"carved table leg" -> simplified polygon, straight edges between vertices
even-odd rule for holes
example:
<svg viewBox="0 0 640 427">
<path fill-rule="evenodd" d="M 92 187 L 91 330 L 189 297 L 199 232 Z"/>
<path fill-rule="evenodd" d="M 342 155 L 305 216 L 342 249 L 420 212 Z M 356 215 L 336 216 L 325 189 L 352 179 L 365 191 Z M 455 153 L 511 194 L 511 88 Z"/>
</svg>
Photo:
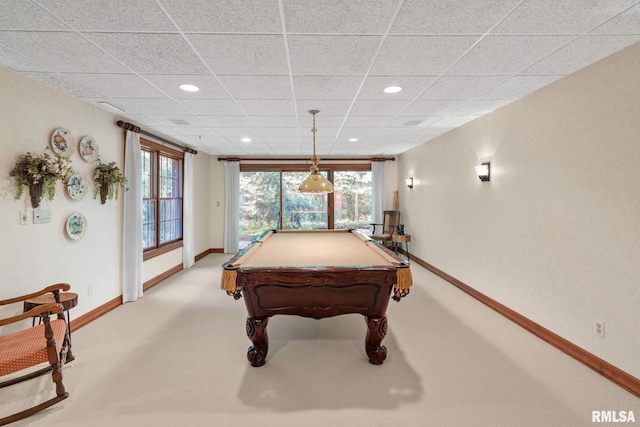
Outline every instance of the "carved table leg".
<svg viewBox="0 0 640 427">
<path fill-rule="evenodd" d="M 386 357 L 386 347 L 380 345 L 387 332 L 387 321 L 386 314 L 380 317 L 374 316 L 366 316 L 366 321 L 368 328 L 365 344 L 366 352 L 369 358 L 369 362 L 377 365 L 382 364 Z"/>
<path fill-rule="evenodd" d="M 247 318 L 246 327 L 247 335 L 253 344 L 248 350 L 247 357 L 252 366 L 259 367 L 265 364 L 269 343 L 266 328 L 269 318 Z"/>
</svg>

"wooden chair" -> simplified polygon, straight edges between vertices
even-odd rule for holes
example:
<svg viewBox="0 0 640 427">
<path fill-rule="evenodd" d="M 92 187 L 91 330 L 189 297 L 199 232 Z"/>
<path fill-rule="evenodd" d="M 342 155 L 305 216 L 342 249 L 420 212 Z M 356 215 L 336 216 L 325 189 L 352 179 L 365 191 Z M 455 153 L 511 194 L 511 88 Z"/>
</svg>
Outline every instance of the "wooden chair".
<svg viewBox="0 0 640 427">
<path fill-rule="evenodd" d="M 400 211 L 396 210 L 387 210 L 383 212 L 383 224 L 371 224 L 373 228 L 371 238 L 375 240 L 380 241 L 386 246 L 391 247 L 393 246 L 392 235 L 396 233 L 397 227 L 400 223 Z"/>
<path fill-rule="evenodd" d="M 26 380 L 34 378 L 51 371 L 56 390 L 56 396 L 32 407 L 0 419 L 0 426 L 28 417 L 65 399 L 69 396 L 62 382 L 62 367 L 68 361 L 74 360 L 69 345 L 69 335 L 59 295 L 60 290 L 65 291 L 71 289 L 68 284 L 62 283 L 50 286 L 38 292 L 18 297 L 0 301 L 0 306 L 19 303 L 32 298 L 52 292 L 56 303 L 43 304 L 21 314 L 6 318 L 0 320 L 0 327 L 35 317 L 41 317 L 42 323 L 35 326 L 24 327 L 14 332 L 0 334 L 0 377 L 4 377 L 19 371 L 27 370 L 25 374 L 0 382 L 0 389 Z M 53 314 L 57 314 L 57 318 L 49 319 Z M 48 366 L 42 367 L 45 362 Z"/>
</svg>

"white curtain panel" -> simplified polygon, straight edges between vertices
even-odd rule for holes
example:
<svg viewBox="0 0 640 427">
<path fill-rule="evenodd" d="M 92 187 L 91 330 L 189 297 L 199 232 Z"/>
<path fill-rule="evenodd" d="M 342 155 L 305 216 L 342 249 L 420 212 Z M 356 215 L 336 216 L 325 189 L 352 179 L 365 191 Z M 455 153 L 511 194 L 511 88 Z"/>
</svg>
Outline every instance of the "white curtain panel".
<svg viewBox="0 0 640 427">
<path fill-rule="evenodd" d="M 236 253 L 239 249 L 239 194 L 240 196 L 239 162 L 235 161 L 227 161 L 225 164 L 225 181 L 226 185 L 225 196 L 225 218 L 224 241 L 224 253 Z"/>
<path fill-rule="evenodd" d="M 194 240 L 195 236 L 194 221 L 194 172 L 193 168 L 194 154 L 185 151 L 184 158 L 184 174 L 183 207 L 183 268 L 188 269 L 195 263 L 195 249 Z"/>
<path fill-rule="evenodd" d="M 131 131 L 126 131 L 124 175 L 127 181 L 124 196 L 123 241 L 123 302 L 135 301 L 143 295 L 142 271 L 143 256 L 142 239 L 142 206 L 141 183 L 141 154 L 139 134 Z"/>
<path fill-rule="evenodd" d="M 382 224 L 383 220 L 383 212 L 386 206 L 385 187 L 386 186 L 385 179 L 385 161 L 374 161 L 371 163 L 372 175 L 372 223 Z"/>
</svg>

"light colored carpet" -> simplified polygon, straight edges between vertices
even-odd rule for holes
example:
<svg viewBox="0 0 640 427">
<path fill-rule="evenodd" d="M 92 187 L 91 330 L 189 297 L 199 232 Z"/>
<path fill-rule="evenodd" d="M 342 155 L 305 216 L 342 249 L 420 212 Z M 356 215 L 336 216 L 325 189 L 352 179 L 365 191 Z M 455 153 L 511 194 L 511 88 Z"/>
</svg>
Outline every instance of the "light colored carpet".
<svg viewBox="0 0 640 427">
<path fill-rule="evenodd" d="M 398 303 L 391 301 L 388 311 L 389 331 L 384 341 L 389 355 L 383 366 L 370 365 L 364 352 L 365 322 L 360 314 L 317 320 L 291 316 L 274 316 L 269 323 L 270 348 L 265 367 L 252 368 L 245 357 L 250 342 L 245 333 L 246 311 L 243 300 L 235 301 L 219 289 L 221 266 L 231 256 L 213 254 L 149 290 L 141 300 L 123 305 L 72 334 L 75 360 L 64 368 L 64 379 L 70 398 L 13 426 L 22 426 L 274 426 L 552 426 L 591 426 L 592 410 L 631 411 L 640 418 L 640 400 L 499 315 L 426 270 L 413 263 L 414 286 L 410 295 Z M 0 415 L 6 415 L 54 393 L 50 376 L 46 376 L 0 390 Z"/>
</svg>

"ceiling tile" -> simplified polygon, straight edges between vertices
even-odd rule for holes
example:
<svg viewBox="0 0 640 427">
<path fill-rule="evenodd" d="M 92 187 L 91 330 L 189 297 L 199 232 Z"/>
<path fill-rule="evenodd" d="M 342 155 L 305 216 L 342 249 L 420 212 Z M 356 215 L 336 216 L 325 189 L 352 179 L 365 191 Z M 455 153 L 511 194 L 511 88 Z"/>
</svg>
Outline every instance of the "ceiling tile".
<svg viewBox="0 0 640 427">
<path fill-rule="evenodd" d="M 211 127 L 201 126 L 182 126 L 174 129 L 181 134 L 187 136 L 192 136 L 199 137 L 210 135 L 218 136 L 223 134 L 217 130 L 212 129 Z M 195 138 L 198 139 L 202 138 Z"/>
<path fill-rule="evenodd" d="M 179 110 L 169 112 L 164 115 L 147 114 L 147 117 L 152 120 L 154 120 L 161 126 L 171 127 L 175 127 L 179 123 L 187 123 L 182 126 L 199 125 L 206 125 L 200 119 L 200 118 L 189 114 L 183 109 L 179 106 Z"/>
<path fill-rule="evenodd" d="M 264 128 L 260 131 L 260 135 L 264 137 L 282 137 L 280 136 L 289 137 L 299 137 L 301 131 L 297 128 L 293 128 L 290 127 L 286 128 Z M 323 129 L 323 132 L 326 132 L 326 129 Z"/>
<path fill-rule="evenodd" d="M 487 114 L 511 102 L 510 100 L 497 100 L 474 100 L 469 102 L 457 109 L 452 112 L 451 115 L 460 116 L 473 116 L 478 117 L 482 115 Z"/>
<path fill-rule="evenodd" d="M 0 15 L 0 28 L 7 30 L 43 30 L 47 31 L 58 30 L 67 30 L 66 26 L 46 11 L 30 1 L 2 0 L 0 3 L 0 8 L 2 12 Z"/>
<path fill-rule="evenodd" d="M 450 115 L 452 116 L 447 116 L 433 123 L 430 127 L 441 128 L 447 128 L 445 129 L 455 128 L 467 123 L 479 117 L 476 116 L 456 116 Z"/>
<path fill-rule="evenodd" d="M 0 0 L 0 64 L 92 105 L 105 100 L 125 110 L 120 116 L 160 135 L 167 135 L 205 152 L 226 155 L 311 155 L 312 119 L 307 110 L 320 110 L 316 123 L 318 152 L 361 156 L 397 154 L 561 78 L 570 73 L 640 40 L 640 0 L 481 0 L 273 0 L 249 1 L 227 0 L 135 0 L 110 2 L 78 0 Z M 196 84 L 201 90 L 191 94 L 177 88 L 184 83 Z M 393 84 L 404 88 L 397 94 L 383 94 L 382 89 Z M 255 138 L 251 144 L 237 142 L 244 134 Z M 346 141 L 353 136 L 360 140 L 354 144 Z"/>
<path fill-rule="evenodd" d="M 437 77 L 433 76 L 418 77 L 414 76 L 398 75 L 394 76 L 368 76 L 365 81 L 359 94 L 357 99 L 364 100 L 370 99 L 389 100 L 410 100 L 414 99 L 431 86 L 436 81 Z M 382 91 L 389 86 L 398 86 L 402 88 L 400 92 L 389 94 Z"/>
<path fill-rule="evenodd" d="M 571 36 L 488 36 L 481 41 L 448 71 L 448 75 L 513 75 L 527 68 L 546 56 L 565 45 L 575 38 Z"/>
<path fill-rule="evenodd" d="M 461 105 L 461 100 L 420 100 L 414 102 L 407 107 L 403 112 L 404 115 L 421 116 L 439 116 L 448 114 Z"/>
<path fill-rule="evenodd" d="M 344 128 L 382 128 L 386 126 L 393 120 L 394 116 L 386 116 L 364 117 L 359 117 L 349 116 L 344 123 Z"/>
<path fill-rule="evenodd" d="M 198 116 L 202 123 L 215 127 L 247 127 L 251 128 L 252 126 L 251 122 L 246 116 L 242 115 L 202 115 Z"/>
<path fill-rule="evenodd" d="M 316 35 L 312 36 L 298 35 L 291 35 L 287 38 L 290 53 L 292 74 L 297 75 L 364 75 L 372 62 L 377 48 L 381 40 L 381 36 L 334 36 Z"/>
<path fill-rule="evenodd" d="M 350 112 L 350 116 L 394 116 L 400 113 L 409 103 L 408 101 L 404 100 L 357 100 L 354 104 Z"/>
<path fill-rule="evenodd" d="M 493 34 L 547 34 L 551 35 L 570 34 L 582 34 L 592 29 L 626 9 L 629 5 L 629 0 L 586 1 L 564 0 L 538 0 L 522 2 L 519 7 L 493 30 Z"/>
<path fill-rule="evenodd" d="M 287 23 L 287 33 L 318 33 L 381 34 L 389 25 L 397 6 L 397 2 L 386 0 L 283 0 L 284 17 Z"/>
<path fill-rule="evenodd" d="M 497 86 L 508 79 L 508 76 L 444 76 L 439 79 L 426 91 L 417 99 L 472 99 Z"/>
<path fill-rule="evenodd" d="M 243 113 L 235 102 L 230 100 L 200 99 L 181 99 L 176 101 L 194 115 L 202 116 L 211 115 L 242 115 Z"/>
<path fill-rule="evenodd" d="M 86 0 L 38 0 L 38 3 L 55 16 L 70 27 L 82 31 L 175 31 L 175 28 L 154 0 L 126 0 L 126 7 L 119 1 L 93 1 L 89 7 Z"/>
<path fill-rule="evenodd" d="M 225 74 L 234 75 L 246 74 L 251 75 L 289 75 L 284 47 L 284 40 L 282 35 L 224 35 L 202 34 L 190 34 L 188 37 L 195 49 L 208 65 L 213 73 L 219 75 Z"/>
<path fill-rule="evenodd" d="M 485 99 L 505 99 L 514 100 L 522 97 L 561 78 L 562 75 L 528 76 L 520 75 L 522 76 L 515 76 L 511 78 L 495 88 L 481 95 L 480 98 Z"/>
<path fill-rule="evenodd" d="M 371 75 L 411 75 L 436 76 L 443 73 L 477 41 L 479 37 L 469 36 L 390 36 L 386 40 L 371 71 Z"/>
<path fill-rule="evenodd" d="M 512 10 L 521 0 L 449 0 L 445 1 L 405 1 L 391 30 L 391 34 L 441 34 L 445 35 L 458 34 L 471 34 L 480 35 L 484 34 Z"/>
<path fill-rule="evenodd" d="M 307 139 L 302 136 L 267 136 L 263 137 L 265 142 L 271 145 L 285 145 L 283 144 L 292 145 L 297 145 L 299 149 L 303 140 L 306 142 L 308 139 L 309 143 L 309 152 L 312 148 L 311 135 L 310 133 Z"/>
<path fill-rule="evenodd" d="M 94 90 L 104 96 L 115 98 L 146 98 L 150 99 L 159 98 L 166 98 L 166 95 L 136 75 L 132 74 L 110 74 L 104 75 L 89 73 L 71 73 L 65 75 L 73 79 L 85 86 Z"/>
<path fill-rule="evenodd" d="M 323 99 L 350 100 L 354 98 L 362 81 L 362 76 L 332 76 L 328 75 L 308 76 L 303 76 L 297 75 L 293 77 L 295 96 L 301 99 Z"/>
<path fill-rule="evenodd" d="M 340 128 L 344 120 L 344 116 L 332 116 L 326 115 L 326 109 L 323 113 L 322 109 L 319 114 L 316 115 L 316 129 L 325 128 Z M 311 135 L 311 130 L 313 126 L 313 119 L 311 115 L 307 112 L 302 113 L 302 111 L 298 117 L 298 121 L 299 127 L 302 131 Z"/>
<path fill-rule="evenodd" d="M 389 122 L 388 127 L 403 127 L 407 126 L 412 127 L 416 127 L 420 130 L 429 125 L 441 117 L 439 116 L 420 116 L 402 115 L 395 118 Z"/>
<path fill-rule="evenodd" d="M 162 4 L 182 31 L 193 32 L 242 33 L 281 33 L 282 29 L 278 4 L 278 0 L 262 0 L 258 2 L 218 0 L 190 0 L 187 7 L 185 0 L 162 0 Z"/>
<path fill-rule="evenodd" d="M 40 63 L 33 61 L 22 55 L 0 45 L 0 56 L 2 59 L 2 65 L 13 70 L 21 72 L 50 72 L 54 71 L 50 65 Z"/>
<path fill-rule="evenodd" d="M 41 64 L 47 64 L 51 67 L 51 71 L 68 72 L 111 73 L 128 72 L 127 69 L 78 34 L 67 32 L 0 32 L 0 44 L 13 50 L 18 50 L 24 55 Z M 64 49 L 59 48 L 64 45 Z"/>
<path fill-rule="evenodd" d="M 387 127 L 381 130 L 378 136 L 389 136 L 407 138 L 405 137 L 411 136 L 419 132 L 422 128 L 418 127 L 406 126 L 404 127 Z"/>
<path fill-rule="evenodd" d="M 307 116 L 310 124 L 312 122 L 312 118 L 310 117 L 309 110 L 319 110 L 320 112 L 317 117 L 319 124 L 324 117 L 331 116 L 339 116 L 344 117 L 347 113 L 351 105 L 351 101 L 341 100 L 330 100 L 314 99 L 310 100 L 302 99 L 297 99 L 296 102 L 297 114 L 303 122 Z"/>
<path fill-rule="evenodd" d="M 297 120 L 296 116 L 292 115 L 289 116 L 285 115 L 280 116 L 270 115 L 259 116 L 249 115 L 248 118 L 254 126 L 261 128 L 280 127 L 287 127 L 296 128 L 298 127 Z"/>
<path fill-rule="evenodd" d="M 94 90 L 82 84 L 75 80 L 70 76 L 64 74 L 56 73 L 28 72 L 24 74 L 31 78 L 72 96 L 80 98 L 95 98 L 104 97 L 105 94 Z"/>
<path fill-rule="evenodd" d="M 292 93 L 290 80 L 288 76 L 232 76 L 224 75 L 219 77 L 221 82 L 235 100 L 260 99 L 272 99 L 276 100 L 292 98 Z"/>
<path fill-rule="evenodd" d="M 636 42 L 640 41 L 640 34 L 638 35 L 604 36 L 586 36 L 579 39 L 540 61 L 531 67 L 526 69 L 522 74 L 567 74 L 572 73 L 625 47 Z"/>
<path fill-rule="evenodd" d="M 640 2 L 637 5 L 629 9 L 623 13 L 606 22 L 592 31 L 593 34 L 640 34 Z"/>
<path fill-rule="evenodd" d="M 236 101 L 242 110 L 247 115 L 253 115 L 257 116 L 264 115 L 290 115 L 294 114 L 293 102 L 290 100 L 257 100 L 242 100 Z"/>
<path fill-rule="evenodd" d="M 95 42 L 108 52 L 135 72 L 143 74 L 201 74 L 207 71 L 205 67 L 182 37 L 178 34 L 122 33 L 86 33 L 87 37 Z"/>
<path fill-rule="evenodd" d="M 182 98 L 189 99 L 199 98 L 214 99 L 230 99 L 229 95 L 215 77 L 209 74 L 145 74 L 141 76 L 147 81 L 171 97 L 178 99 Z M 179 88 L 183 84 L 193 84 L 201 89 L 197 92 L 187 92 Z"/>
<path fill-rule="evenodd" d="M 152 103 L 145 99 L 136 99 L 114 98 L 115 104 L 116 105 L 124 109 L 126 113 L 131 114 L 158 115 L 162 115 L 166 114 L 170 115 L 177 114 L 183 114 L 188 113 L 174 101 L 169 99 L 154 99 Z"/>
</svg>

